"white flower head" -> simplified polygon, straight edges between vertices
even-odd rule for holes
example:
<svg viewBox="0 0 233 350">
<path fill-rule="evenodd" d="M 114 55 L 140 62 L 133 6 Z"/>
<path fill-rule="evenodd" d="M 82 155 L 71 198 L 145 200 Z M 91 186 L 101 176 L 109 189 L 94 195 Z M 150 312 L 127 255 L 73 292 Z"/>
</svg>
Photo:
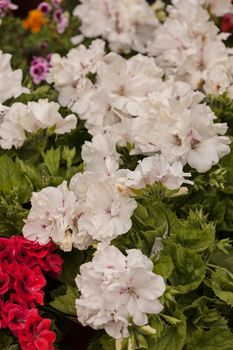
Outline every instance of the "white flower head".
<svg viewBox="0 0 233 350">
<path fill-rule="evenodd" d="M 10 149 L 14 146 L 17 148 L 21 147 L 26 139 L 26 132 L 32 133 L 40 129 L 46 129 L 50 127 L 55 127 L 55 134 L 63 134 L 69 132 L 76 127 L 77 119 L 75 115 L 71 114 L 63 118 L 58 111 L 60 107 L 58 103 L 50 102 L 46 99 L 41 99 L 37 102 L 30 102 L 26 105 L 22 103 L 15 103 L 7 109 L 6 108 L 0 121 L 0 146 L 5 149 Z"/>
<path fill-rule="evenodd" d="M 76 224 L 77 211 L 76 207 L 77 201 L 75 194 L 69 190 L 65 181 L 56 188 L 54 187 L 48 187 L 43 189 L 39 192 L 34 192 L 31 199 L 32 207 L 26 220 L 23 229 L 23 234 L 25 238 L 33 241 L 37 241 L 41 244 L 45 244 L 52 240 L 55 244 L 59 245 L 62 250 L 71 252 L 75 234 L 78 232 Z"/>
<path fill-rule="evenodd" d="M 129 336 L 128 327 L 130 324 L 130 317 L 135 325 L 142 326 L 148 323 L 147 314 L 157 314 L 162 311 L 163 306 L 159 300 L 166 288 L 162 277 L 153 273 L 153 265 L 150 259 L 144 255 L 137 249 L 132 249 L 127 251 L 127 257 L 123 254 L 114 246 L 103 247 L 99 247 L 92 261 L 81 266 L 80 273 L 76 278 L 76 282 L 81 294 L 80 298 L 76 300 L 76 308 L 79 321 L 85 326 L 88 325 L 95 329 L 104 329 L 112 337 L 117 339 Z"/>
<path fill-rule="evenodd" d="M 87 37 L 96 37 L 100 36 L 104 39 L 108 40 L 111 50 L 119 52 L 128 52 L 132 49 L 139 52 L 145 52 L 148 40 L 153 38 L 158 22 L 153 11 L 145 0 L 107 0 L 86 0 L 82 0 L 80 5 L 75 8 L 73 14 L 81 19 L 81 25 L 80 29 L 83 35 Z"/>
<path fill-rule="evenodd" d="M 160 155 L 154 155 L 156 156 L 147 157 L 140 161 L 138 165 L 134 171 L 125 170 L 127 171 L 122 171 L 122 174 L 126 174 L 120 180 L 125 186 L 133 188 L 143 188 L 147 185 L 152 185 L 157 182 L 160 182 L 169 189 L 173 190 L 180 188 L 183 183 L 193 184 L 193 182 L 185 179 L 185 177 L 190 177 L 192 174 L 183 172 L 183 167 L 181 162 L 176 162 L 171 165 L 166 159 L 166 158 Z"/>
<path fill-rule="evenodd" d="M 19 69 L 13 71 L 10 63 L 12 56 L 9 54 L 4 54 L 0 49 L 0 103 L 4 102 L 10 98 L 14 97 L 15 98 L 22 94 L 23 93 L 27 93 L 30 91 L 26 88 L 22 87 L 21 82 L 22 84 L 22 71 L 23 70 Z"/>
<path fill-rule="evenodd" d="M 131 217 L 137 205 L 135 200 L 117 190 L 116 179 L 110 176 L 105 172 L 85 172 L 82 174 L 77 174 L 71 179 L 70 188 L 76 194 L 78 201 L 79 212 L 82 213 L 78 221 L 78 228 L 80 233 L 85 232 L 95 240 L 102 241 L 110 241 L 117 236 L 128 232 L 132 225 Z"/>
</svg>

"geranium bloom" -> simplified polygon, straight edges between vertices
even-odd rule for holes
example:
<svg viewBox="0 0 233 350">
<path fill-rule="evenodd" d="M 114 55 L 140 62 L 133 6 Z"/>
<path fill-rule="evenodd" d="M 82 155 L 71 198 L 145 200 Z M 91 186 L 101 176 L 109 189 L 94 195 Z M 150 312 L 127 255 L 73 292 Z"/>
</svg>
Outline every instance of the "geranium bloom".
<svg viewBox="0 0 233 350">
<path fill-rule="evenodd" d="M 76 278 L 76 282 L 81 294 L 80 299 L 76 299 L 76 304 L 78 319 L 84 326 L 88 325 L 95 329 L 100 329 L 104 328 L 109 335 L 117 339 L 129 336 L 128 329 L 131 317 L 134 324 L 139 326 L 146 325 L 148 321 L 147 314 L 158 314 L 163 308 L 158 298 L 165 292 L 165 284 L 162 277 L 153 273 L 153 265 L 150 259 L 143 255 L 140 250 L 132 249 L 127 251 L 127 256 L 123 255 L 114 245 L 97 249 L 92 261 L 80 266 L 80 274 Z"/>
<path fill-rule="evenodd" d="M 10 280 L 9 275 L 0 270 L 0 296 L 5 294 L 9 289 Z"/>
<path fill-rule="evenodd" d="M 34 33 L 39 32 L 40 32 L 41 29 L 48 21 L 41 10 L 37 9 L 36 9 L 29 11 L 28 17 L 23 21 L 23 25 L 25 29 L 29 30 Z"/>
<path fill-rule="evenodd" d="M 14 146 L 17 148 L 22 146 L 26 138 L 25 131 L 32 133 L 40 129 L 46 129 L 55 126 L 55 134 L 63 134 L 70 131 L 76 127 L 77 119 L 75 115 L 71 114 L 63 118 L 58 111 L 60 107 L 58 103 L 50 102 L 46 99 L 41 99 L 37 102 L 30 102 L 26 105 L 20 103 L 15 103 L 9 108 L 8 108 L 4 114 L 2 123 L 0 125 L 0 146 L 5 149 L 9 149 Z"/>
<path fill-rule="evenodd" d="M 34 83 L 36 84 L 40 84 L 42 81 L 46 80 L 47 74 L 48 76 L 49 66 L 49 62 L 46 58 L 42 57 L 34 57 L 31 62 L 30 65 L 30 69 L 29 71 Z"/>
<path fill-rule="evenodd" d="M 39 312 L 35 309 L 30 310 L 30 311 L 26 321 L 24 331 L 18 334 L 20 344 L 23 350 L 54 350 L 54 343 L 56 339 L 56 334 L 50 330 L 51 324 L 51 320 L 47 319 L 43 319 L 38 313 Z"/>
<path fill-rule="evenodd" d="M 77 222 L 79 231 L 89 235 L 95 240 L 104 241 L 109 241 L 116 237 L 129 231 L 132 225 L 131 217 L 137 205 L 136 201 L 127 195 L 123 194 L 117 190 L 116 181 L 114 177 L 110 177 L 105 173 L 85 172 L 82 174 L 76 174 L 71 180 L 70 188 L 74 191 L 77 197 L 78 201 L 79 218 Z"/>
<path fill-rule="evenodd" d="M 0 17 L 3 17 L 6 12 L 10 10 L 15 10 L 19 7 L 17 5 L 11 2 L 11 0 L 0 0 Z"/>
<path fill-rule="evenodd" d="M 33 193 L 31 200 L 32 207 L 28 217 L 23 228 L 23 233 L 26 238 L 33 241 L 37 241 L 41 244 L 47 244 L 51 238 L 53 242 L 59 245 L 62 250 L 67 251 L 71 251 L 74 236 L 77 232 L 76 220 L 77 210 L 76 208 L 77 204 L 77 199 L 74 193 L 68 190 L 66 181 L 56 188 L 52 187 L 43 188 L 39 193 Z"/>
<path fill-rule="evenodd" d="M 12 97 L 17 97 L 23 93 L 27 93 L 30 91 L 29 90 L 21 86 L 22 80 L 22 70 L 20 69 L 13 71 L 11 67 L 10 63 L 12 56 L 9 54 L 4 54 L 0 49 L 0 103 L 2 103 Z"/>
<path fill-rule="evenodd" d="M 191 0 L 190 1 L 182 0 L 174 1 L 172 5 L 168 7 L 169 15 L 165 21 L 156 32 L 156 39 L 150 43 L 149 50 L 150 54 L 154 55 L 158 64 L 165 69 L 166 74 L 174 79 L 189 82 L 194 89 L 204 89 L 206 93 L 219 94 L 226 92 L 231 93 L 231 88 L 233 84 L 233 79 L 232 66 L 233 60 L 230 49 L 226 47 L 223 41 L 227 38 L 227 34 L 223 33 L 218 33 L 219 29 L 210 19 L 209 13 L 201 5 L 201 1 Z M 223 1 L 210 1 L 211 5 L 215 6 L 221 5 L 218 7 L 222 9 Z M 221 71 L 221 74 L 216 74 L 216 70 Z M 232 6 L 229 0 L 228 6 Z M 193 8 L 190 14 L 190 7 Z"/>
<path fill-rule="evenodd" d="M 52 8 L 50 4 L 47 2 L 42 2 L 38 5 L 38 9 L 42 12 L 46 14 L 49 14 L 50 13 Z"/>
<path fill-rule="evenodd" d="M 181 162 L 175 162 L 171 166 L 164 156 L 157 155 L 155 156 L 147 157 L 141 161 L 139 161 L 138 165 L 134 171 L 127 170 L 123 170 L 118 173 L 122 173 L 122 177 L 118 183 L 131 188 L 143 188 L 148 185 L 152 185 L 157 182 L 161 182 L 163 184 L 168 188 L 172 190 L 177 189 L 184 183 L 192 184 L 193 182 L 185 179 L 185 177 L 190 177 L 191 173 L 183 173 L 183 167 Z"/>
<path fill-rule="evenodd" d="M 82 0 L 80 5 L 75 8 L 73 14 L 81 19 L 82 23 L 80 29 L 83 35 L 89 37 L 96 37 L 100 36 L 109 41 L 110 47 L 112 50 L 120 52 L 128 52 L 132 49 L 141 52 L 145 52 L 145 48 L 148 40 L 153 38 L 154 32 L 157 26 L 158 22 L 152 10 L 145 0 L 133 0 L 135 1 L 120 0 L 116 1 L 112 0 L 99 0 L 98 2 L 95 0 Z"/>
<path fill-rule="evenodd" d="M 233 32 L 233 13 L 228 13 L 224 14 L 224 15 L 221 20 L 221 28 L 222 32 L 229 32 L 229 33 Z"/>
</svg>

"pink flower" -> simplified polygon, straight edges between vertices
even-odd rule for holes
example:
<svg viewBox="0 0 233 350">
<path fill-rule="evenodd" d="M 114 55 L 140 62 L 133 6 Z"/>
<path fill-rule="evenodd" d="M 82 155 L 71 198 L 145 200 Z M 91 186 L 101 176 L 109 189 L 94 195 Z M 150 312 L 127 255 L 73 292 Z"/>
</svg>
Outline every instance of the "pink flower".
<svg viewBox="0 0 233 350">
<path fill-rule="evenodd" d="M 68 26 L 69 24 L 69 17 L 68 13 L 63 12 L 60 8 L 57 8 L 54 13 L 53 19 L 54 17 L 55 22 L 57 22 L 57 32 L 61 34 L 63 33 Z"/>
<path fill-rule="evenodd" d="M 34 57 L 30 65 L 30 69 L 29 71 L 34 83 L 37 85 L 39 84 L 46 79 L 49 69 L 49 63 L 47 59 L 37 56 L 39 57 Z"/>
<path fill-rule="evenodd" d="M 19 7 L 18 6 L 14 4 L 9 0 L 0 0 L 0 17 L 4 15 L 8 10 L 15 10 Z"/>
<path fill-rule="evenodd" d="M 49 14 L 50 13 L 52 8 L 50 4 L 46 2 L 42 2 L 38 5 L 38 9 L 45 14 Z"/>
</svg>

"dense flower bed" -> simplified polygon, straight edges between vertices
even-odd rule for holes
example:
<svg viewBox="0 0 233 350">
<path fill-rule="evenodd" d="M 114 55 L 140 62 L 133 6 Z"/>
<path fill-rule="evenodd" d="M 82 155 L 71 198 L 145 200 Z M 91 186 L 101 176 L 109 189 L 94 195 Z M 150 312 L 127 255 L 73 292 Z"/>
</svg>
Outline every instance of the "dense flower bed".
<svg viewBox="0 0 233 350">
<path fill-rule="evenodd" d="M 233 350 L 232 314 L 233 298 L 233 250 L 231 237 L 233 230 L 233 158 L 231 142 L 233 130 L 233 2 L 229 0 L 181 0 L 148 2 L 144 0 L 91 0 L 71 1 L 53 0 L 41 2 L 22 19 L 18 15 L 21 5 L 9 0 L 0 0 L 0 289 L 0 350 L 7 350 L 85 350 Z"/>
</svg>

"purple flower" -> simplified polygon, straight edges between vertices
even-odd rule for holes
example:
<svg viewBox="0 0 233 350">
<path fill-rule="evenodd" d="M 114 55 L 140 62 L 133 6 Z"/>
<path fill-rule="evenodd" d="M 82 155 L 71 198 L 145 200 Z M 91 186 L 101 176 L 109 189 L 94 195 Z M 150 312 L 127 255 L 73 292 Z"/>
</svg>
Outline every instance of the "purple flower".
<svg viewBox="0 0 233 350">
<path fill-rule="evenodd" d="M 55 7 L 60 7 L 61 3 L 62 0 L 51 0 L 51 1 Z"/>
<path fill-rule="evenodd" d="M 68 26 L 69 24 L 69 16 L 68 12 L 64 12 L 59 8 L 57 8 L 54 13 L 53 17 L 55 21 L 56 23 L 57 21 L 57 32 L 61 34 L 63 33 Z"/>
<path fill-rule="evenodd" d="M 0 16 L 2 16 L 9 10 L 15 10 L 19 7 L 18 6 L 12 3 L 11 0 L 0 0 Z"/>
<path fill-rule="evenodd" d="M 38 9 L 45 14 L 49 14 L 50 13 L 52 8 L 50 4 L 46 2 L 42 2 L 38 5 Z"/>
<path fill-rule="evenodd" d="M 34 83 L 38 85 L 39 84 L 46 79 L 49 69 L 49 63 L 47 59 L 38 56 L 33 58 L 30 65 L 30 69 L 29 71 Z"/>
</svg>

